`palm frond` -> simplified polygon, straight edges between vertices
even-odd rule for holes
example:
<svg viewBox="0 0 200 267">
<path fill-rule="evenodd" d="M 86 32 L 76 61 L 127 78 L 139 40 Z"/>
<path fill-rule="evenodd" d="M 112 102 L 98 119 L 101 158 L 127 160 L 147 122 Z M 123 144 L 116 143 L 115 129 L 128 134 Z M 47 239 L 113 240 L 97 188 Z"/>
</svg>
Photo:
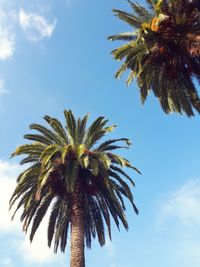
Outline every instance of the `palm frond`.
<svg viewBox="0 0 200 267">
<path fill-rule="evenodd" d="M 76 144 L 76 130 L 77 124 L 76 126 L 76 121 L 73 114 L 71 110 L 65 110 L 64 113 L 66 121 L 66 126 L 70 140 L 72 145 Z"/>
<path fill-rule="evenodd" d="M 24 138 L 29 140 L 45 144 L 45 145 L 49 145 L 52 144 L 52 140 L 49 138 L 43 135 L 35 134 L 28 134 L 24 135 Z"/>
<path fill-rule="evenodd" d="M 54 142 L 58 144 L 62 145 L 62 139 L 55 133 L 49 129 L 48 129 L 45 127 L 39 124 L 34 123 L 30 125 L 30 129 L 35 130 L 41 133 L 46 137 L 50 139 Z"/>
<path fill-rule="evenodd" d="M 136 39 L 137 37 L 137 36 L 133 34 L 135 33 L 128 32 L 124 32 L 126 33 L 122 33 L 115 35 L 109 36 L 108 39 L 109 40 L 113 41 L 117 40 L 128 41 L 132 41 Z"/>
<path fill-rule="evenodd" d="M 69 142 L 67 137 L 66 132 L 61 123 L 58 119 L 54 118 L 49 117 L 51 116 L 46 115 L 45 117 L 44 115 L 44 118 L 56 133 L 62 138 L 63 142 L 68 144 Z"/>
<path fill-rule="evenodd" d="M 32 242 L 34 236 L 36 231 L 45 215 L 50 204 L 52 200 L 52 195 L 50 194 L 48 194 L 43 200 L 38 209 L 36 213 L 34 218 L 33 223 L 31 230 L 30 237 L 30 241 Z"/>
<path fill-rule="evenodd" d="M 142 25 L 142 20 L 139 18 L 130 13 L 122 11 L 115 9 L 113 9 L 113 12 L 115 16 L 129 24 L 131 27 L 138 28 Z"/>
<path fill-rule="evenodd" d="M 71 110 L 65 110 L 66 130 L 58 120 L 49 116 L 45 116 L 45 120 L 49 125 L 50 129 L 38 124 L 32 124 L 31 129 L 38 131 L 40 134 L 27 134 L 24 137 L 32 142 L 18 147 L 12 156 L 26 156 L 21 160 L 21 164 L 29 163 L 28 168 L 21 172 L 17 178 L 17 185 L 10 199 L 10 209 L 16 204 L 13 216 L 22 209 L 20 219 L 23 224 L 23 229 L 26 233 L 30 226 L 30 240 L 32 241 L 38 228 L 44 217 L 49 207 L 51 207 L 47 234 L 48 246 L 54 241 L 54 253 L 60 248 L 61 252 L 64 252 L 66 247 L 69 227 L 74 221 L 73 216 L 82 215 L 84 236 L 86 246 L 90 248 L 92 239 L 96 237 L 102 247 L 105 243 L 105 232 L 106 228 L 111 239 L 111 217 L 119 229 L 121 223 L 128 230 L 128 225 L 125 214 L 125 198 L 131 203 L 137 213 L 131 189 L 128 185 L 127 180 L 134 186 L 134 182 L 122 168 L 127 167 L 139 172 L 128 160 L 116 154 L 110 153 L 114 150 L 124 148 L 128 148 L 131 143 L 129 139 L 125 138 L 110 139 L 102 142 L 95 148 L 94 145 L 102 140 L 105 135 L 113 131 L 117 125 L 106 126 L 108 121 L 103 116 L 99 117 L 86 129 L 88 114 L 81 119 L 76 120 Z M 77 214 L 77 209 L 81 212 Z"/>
<path fill-rule="evenodd" d="M 76 136 L 77 134 L 77 140 L 78 144 L 84 143 L 83 142 L 86 132 L 86 126 L 89 115 L 89 114 L 90 113 L 86 114 L 87 115 L 83 117 L 85 118 L 81 119 L 79 118 L 77 122 L 77 131 Z"/>
<path fill-rule="evenodd" d="M 127 33 L 109 36 L 108 40 L 123 40 L 127 42 L 111 52 L 116 60 L 123 61 L 115 75 L 116 78 L 120 78 L 124 72 L 130 71 L 128 78 L 126 82 L 129 86 L 133 81 L 136 78 L 140 91 L 142 105 L 146 100 L 151 90 L 159 101 L 162 108 L 165 113 L 176 112 L 180 114 L 184 113 L 188 116 L 194 116 L 196 111 L 200 114 L 200 100 L 195 83 L 193 83 L 194 79 L 200 80 L 200 75 L 199 71 L 200 67 L 198 43 L 200 39 L 199 3 L 192 1 L 179 1 L 147 0 L 151 10 L 149 10 L 137 3 L 128 0 L 133 13 L 126 12 L 115 9 L 113 10 L 115 15 L 130 25 L 134 29 Z"/>
<path fill-rule="evenodd" d="M 69 217 L 68 206 L 62 201 L 59 206 L 59 212 L 57 216 L 57 219 L 54 234 L 54 252 L 57 253 L 58 247 L 60 243 L 60 245 L 61 251 L 64 252 L 67 243 L 67 239 L 69 222 Z"/>
<path fill-rule="evenodd" d="M 145 8 L 136 2 L 136 3 L 133 2 L 129 0 L 128 1 L 131 6 L 131 7 L 136 14 L 143 20 L 147 21 L 152 19 L 154 16 L 155 15 L 151 13 Z"/>
</svg>

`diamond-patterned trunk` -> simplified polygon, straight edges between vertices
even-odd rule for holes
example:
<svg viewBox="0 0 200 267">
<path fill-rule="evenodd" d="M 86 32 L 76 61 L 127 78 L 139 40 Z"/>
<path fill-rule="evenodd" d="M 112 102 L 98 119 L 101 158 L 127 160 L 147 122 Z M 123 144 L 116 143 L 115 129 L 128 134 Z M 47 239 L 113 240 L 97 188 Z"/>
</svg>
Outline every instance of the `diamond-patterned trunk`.
<svg viewBox="0 0 200 267">
<path fill-rule="evenodd" d="M 80 182 L 77 180 L 75 187 L 74 193 L 72 195 L 72 203 L 71 224 L 71 248 L 70 267 L 85 267 L 84 245 L 84 220 L 83 205 L 82 196 L 80 188 Z"/>
</svg>

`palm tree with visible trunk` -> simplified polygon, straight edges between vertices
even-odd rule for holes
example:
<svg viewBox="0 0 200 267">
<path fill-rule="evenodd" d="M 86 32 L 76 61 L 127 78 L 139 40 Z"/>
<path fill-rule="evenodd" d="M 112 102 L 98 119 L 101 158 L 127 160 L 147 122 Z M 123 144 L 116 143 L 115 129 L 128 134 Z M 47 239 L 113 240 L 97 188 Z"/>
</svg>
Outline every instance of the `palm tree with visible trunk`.
<svg viewBox="0 0 200 267">
<path fill-rule="evenodd" d="M 116 126 L 106 126 L 108 121 L 103 117 L 97 118 L 87 129 L 86 126 L 88 115 L 76 120 L 72 112 L 65 110 L 64 112 L 66 123 L 65 128 L 58 119 L 47 116 L 43 117 L 50 127 L 48 127 L 38 124 L 31 124 L 29 128 L 37 132 L 23 136 L 32 142 L 18 147 L 12 156 L 26 156 L 21 160 L 21 164 L 28 164 L 28 167 L 17 177 L 17 184 L 13 194 L 10 200 L 10 209 L 17 202 L 17 206 L 13 216 L 20 209 L 22 210 L 21 219 L 24 231 L 30 230 L 30 241 L 32 241 L 39 226 L 48 209 L 51 210 L 49 219 L 47 235 L 49 248 L 54 240 L 54 252 L 56 253 L 59 246 L 63 253 L 66 247 L 69 229 L 70 229 L 71 249 L 70 267 L 85 267 L 85 262 L 84 249 L 85 245 L 90 249 L 92 238 L 97 237 L 101 246 L 105 245 L 105 233 L 104 224 L 107 228 L 109 237 L 111 238 L 111 216 L 119 229 L 120 223 L 128 230 L 128 224 L 124 213 L 125 209 L 124 198 L 129 200 L 136 214 L 138 213 L 128 181 L 134 187 L 134 183 L 131 177 L 122 169 L 125 167 L 132 169 L 140 173 L 128 160 L 112 152 L 117 149 L 128 148 L 131 142 L 126 138 L 112 139 L 99 143 L 105 135 L 113 130 Z M 120 146 L 120 142 L 126 144 Z"/>
<path fill-rule="evenodd" d="M 132 12 L 126 12 L 114 9 L 113 11 L 116 16 L 130 25 L 134 30 L 130 32 L 123 33 L 109 37 L 110 40 L 122 40 L 127 42 L 112 52 L 115 59 L 120 61 L 125 60 L 116 74 L 116 78 L 120 78 L 123 73 L 130 69 L 130 73 L 126 83 L 130 84 L 136 76 L 140 90 L 142 103 L 144 103 L 151 89 L 158 99 L 165 113 L 174 112 L 185 113 L 189 116 L 194 115 L 194 109 L 200 114 L 200 100 L 197 90 L 195 80 L 200 83 L 200 2 L 196 0 L 147 0 L 150 9 L 148 9 L 136 3 L 129 1 Z"/>
</svg>

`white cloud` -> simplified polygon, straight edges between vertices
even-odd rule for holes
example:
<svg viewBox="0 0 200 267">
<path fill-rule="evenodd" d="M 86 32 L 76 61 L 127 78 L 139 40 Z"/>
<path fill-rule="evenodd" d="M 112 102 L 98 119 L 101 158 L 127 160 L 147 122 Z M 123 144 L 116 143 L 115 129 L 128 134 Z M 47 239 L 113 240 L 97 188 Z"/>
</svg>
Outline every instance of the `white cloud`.
<svg viewBox="0 0 200 267">
<path fill-rule="evenodd" d="M 25 261 L 39 263 L 48 263 L 58 259 L 57 258 L 57 257 L 47 245 L 47 233 L 48 217 L 46 216 L 41 224 L 38 229 L 34 237 L 34 239 L 31 244 L 30 242 L 28 234 L 27 235 L 25 239 L 19 248 L 19 251 Z"/>
<path fill-rule="evenodd" d="M 188 267 L 189 266 L 196 267 L 200 267 L 200 235 L 199 231 L 200 219 L 200 179 L 190 179 L 178 189 L 175 192 L 171 193 L 163 203 L 161 202 L 162 207 L 158 213 L 157 221 L 159 226 L 159 230 L 161 230 L 160 235 L 162 237 L 170 252 L 171 258 L 175 262 L 176 266 Z"/>
<path fill-rule="evenodd" d="M 0 60 L 5 60 L 11 58 L 14 52 L 15 48 L 15 35 L 12 29 L 10 22 L 10 18 L 9 14 L 5 14 L 1 9 L 0 12 Z"/>
<path fill-rule="evenodd" d="M 199 224 L 200 222 L 200 182 L 199 178 L 194 180 L 190 180 L 175 192 L 169 196 L 168 200 L 165 202 L 163 206 L 159 215 L 160 219 L 160 221 L 165 221 L 171 219 L 177 219 L 182 223 L 189 223 L 194 224 L 192 223 Z"/>
<path fill-rule="evenodd" d="M 54 31 L 57 21 L 55 18 L 53 22 L 48 22 L 46 18 L 42 16 L 32 13 L 28 13 L 21 9 L 18 14 L 15 9 L 11 10 L 12 9 L 6 10 L 0 9 L 0 60 L 6 60 L 12 58 L 15 50 L 16 36 L 15 31 L 16 33 L 16 27 L 18 23 L 23 30 L 25 35 L 28 40 L 33 42 L 37 42 L 45 38 L 50 38 Z"/>
<path fill-rule="evenodd" d="M 37 42 L 43 39 L 44 38 L 51 37 L 54 31 L 57 21 L 56 19 L 51 23 L 47 21 L 44 17 L 33 13 L 28 13 L 26 12 L 22 9 L 20 9 L 19 14 L 19 21 L 20 25 L 24 32 L 26 37 L 29 41 L 36 42 Z"/>
<path fill-rule="evenodd" d="M 11 58 L 14 52 L 15 46 L 15 38 L 13 33 L 9 32 L 9 30 L 8 29 L 4 29 L 0 28 L 0 58 L 1 60 L 5 60 Z"/>
<path fill-rule="evenodd" d="M 15 50 L 16 38 L 16 28 L 17 24 L 19 24 L 28 40 L 33 42 L 37 42 L 45 38 L 50 38 L 54 31 L 57 22 L 56 18 L 51 24 L 45 17 L 32 13 L 27 13 L 22 9 L 18 12 L 16 11 L 16 7 L 6 8 L 1 3 L 0 14 L 0 60 L 6 60 L 11 59 L 13 55 Z M 5 3 L 5 1 L 2 2 Z"/>
<path fill-rule="evenodd" d="M 13 267 L 14 265 L 14 263 L 12 259 L 8 257 L 6 257 L 0 260 L 1 264 L 1 266 L 6 267 Z"/>
<path fill-rule="evenodd" d="M 5 85 L 5 81 L 2 79 L 0 79 L 0 95 L 4 94 L 8 92 L 6 89 Z"/>
<path fill-rule="evenodd" d="M 196 267 L 200 266 L 200 242 L 188 241 L 187 239 L 187 241 L 180 243 L 178 249 L 177 247 L 178 257 L 183 260 L 182 261 L 181 265 L 178 266 L 189 266 Z"/>
<path fill-rule="evenodd" d="M 58 257 L 61 260 L 62 257 L 57 255 L 53 253 L 53 245 L 51 249 L 50 249 L 47 244 L 47 233 L 48 223 L 50 212 L 52 206 L 51 204 L 37 231 L 31 244 L 30 241 L 29 236 L 30 232 L 30 228 L 26 235 L 24 240 L 21 244 L 18 249 L 18 251 L 22 256 L 24 260 L 24 261 L 29 262 L 41 264 L 47 264 L 50 262 L 58 261 Z"/>
<path fill-rule="evenodd" d="M 107 235 L 106 238 L 106 240 L 105 247 L 107 251 L 108 256 L 112 258 L 113 256 L 114 258 L 115 252 L 115 248 L 114 244 Z"/>
<path fill-rule="evenodd" d="M 10 246 L 14 248 L 22 259 L 26 262 L 31 263 L 45 264 L 54 261 L 62 261 L 63 257 L 60 255 L 56 255 L 51 251 L 47 245 L 47 238 L 48 214 L 44 219 L 35 235 L 33 242 L 30 244 L 28 233 L 26 237 L 25 237 L 21 230 L 21 226 L 19 221 L 17 217 L 12 221 L 11 220 L 12 212 L 8 212 L 9 204 L 9 200 L 14 189 L 16 185 L 16 179 L 18 175 L 23 169 L 20 165 L 15 164 L 0 160 L 0 194 L 1 198 L 0 205 L 0 234 L 4 233 L 4 235 L 12 233 L 12 239 L 6 243 L 10 242 Z M 0 265 L 9 267 L 13 266 L 13 263 L 11 257 L 6 257 L 0 261 Z"/>
<path fill-rule="evenodd" d="M 13 191 L 15 186 L 15 182 L 17 175 L 21 169 L 18 165 L 9 163 L 4 161 L 0 161 L 0 194 L 1 198 L 0 205 L 0 231 L 6 233 L 4 232 L 17 231 L 15 230 L 19 228 L 19 223 L 17 219 L 15 221 L 11 222 L 11 212 L 8 212 L 9 204 L 9 200 Z"/>
</svg>

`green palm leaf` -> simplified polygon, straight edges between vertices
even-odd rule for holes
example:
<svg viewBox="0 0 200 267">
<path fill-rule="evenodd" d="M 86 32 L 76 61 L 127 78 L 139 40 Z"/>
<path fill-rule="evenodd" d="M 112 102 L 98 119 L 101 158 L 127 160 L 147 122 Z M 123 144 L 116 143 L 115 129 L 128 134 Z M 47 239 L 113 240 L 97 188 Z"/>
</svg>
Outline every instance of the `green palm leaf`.
<svg viewBox="0 0 200 267">
<path fill-rule="evenodd" d="M 160 103 L 162 108 L 165 113 L 176 112 L 181 114 L 185 113 L 189 116 L 194 116 L 196 111 L 200 114 L 200 100 L 194 79 L 195 77 L 199 82 L 200 74 L 200 32 L 197 30 L 200 29 L 200 22 L 199 18 L 200 6 L 197 1 L 189 1 L 179 0 L 175 1 L 153 0 L 147 0 L 151 11 L 137 3 L 128 0 L 132 13 L 114 9 L 114 15 L 123 20 L 133 28 L 130 32 L 123 34 L 113 35 L 107 38 L 113 41 L 118 40 L 122 40 L 127 42 L 111 52 L 113 56 L 117 61 L 123 61 L 115 76 L 116 78 L 120 78 L 125 71 L 130 71 L 126 84 L 130 85 L 136 77 L 140 91 L 142 104 L 144 104 L 151 90 Z"/>
<path fill-rule="evenodd" d="M 86 246 L 90 248 L 91 244 L 93 238 L 97 237 L 100 245 L 103 246 L 105 242 L 106 228 L 111 239 L 111 216 L 119 229 L 121 223 L 128 230 L 128 224 L 125 214 L 125 204 L 123 199 L 126 198 L 134 208 L 135 213 L 138 213 L 129 184 L 134 187 L 133 179 L 121 168 L 127 167 L 139 172 L 130 162 L 117 154 L 111 152 L 118 149 L 127 148 L 132 144 L 128 138 L 120 138 L 105 140 L 101 139 L 115 129 L 116 125 L 107 125 L 108 121 L 103 116 L 99 117 L 87 127 L 88 114 L 82 118 L 76 120 L 71 110 L 64 112 L 66 127 L 55 118 L 46 115 L 45 120 L 49 127 L 37 124 L 31 124 L 31 129 L 40 133 L 38 134 L 27 134 L 23 137 L 31 142 L 18 147 L 11 157 L 22 155 L 21 164 L 29 163 L 28 167 L 17 177 L 17 185 L 10 199 L 10 209 L 16 203 L 13 218 L 17 212 L 21 211 L 20 219 L 23 224 L 23 229 L 26 233 L 30 226 L 30 240 L 32 241 L 37 230 L 48 210 L 51 206 L 47 235 L 47 239 L 49 248 L 54 242 L 54 252 L 57 252 L 58 248 L 64 253 L 67 243 L 69 228 L 71 228 L 71 234 L 77 221 L 83 234 L 82 239 Z"/>
</svg>

